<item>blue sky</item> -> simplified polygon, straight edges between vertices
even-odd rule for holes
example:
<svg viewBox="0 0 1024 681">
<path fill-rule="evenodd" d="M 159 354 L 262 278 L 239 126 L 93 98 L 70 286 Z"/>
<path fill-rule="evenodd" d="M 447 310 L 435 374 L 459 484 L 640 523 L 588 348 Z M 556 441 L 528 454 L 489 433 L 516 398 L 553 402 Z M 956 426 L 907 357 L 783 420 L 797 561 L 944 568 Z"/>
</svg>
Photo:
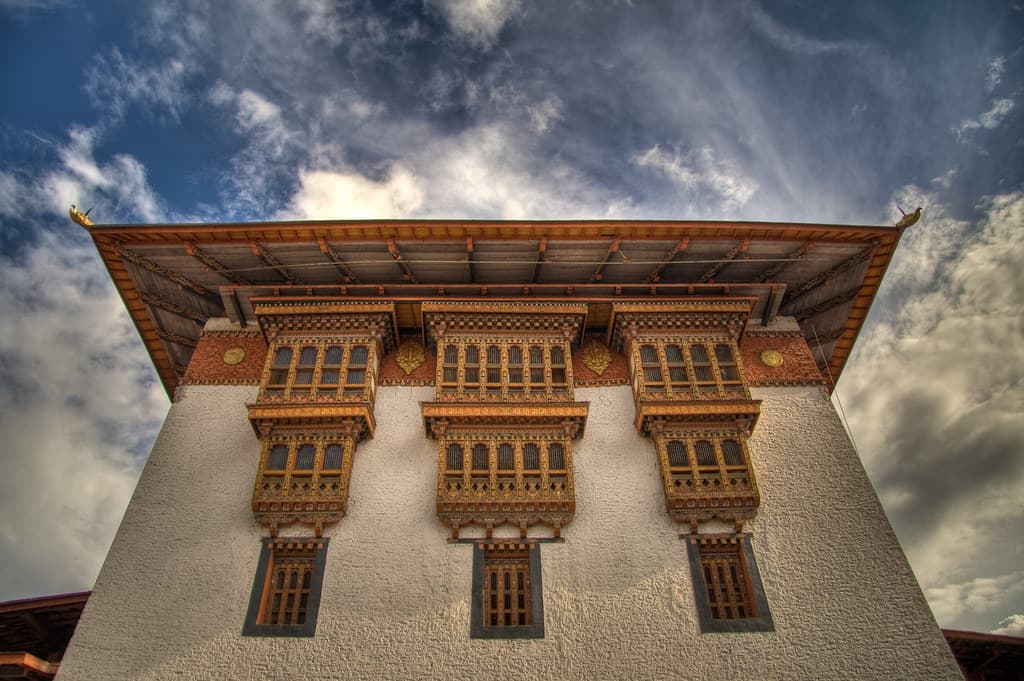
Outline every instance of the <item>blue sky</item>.
<svg viewBox="0 0 1024 681">
<path fill-rule="evenodd" d="M 65 217 L 70 202 L 92 209 L 97 222 L 379 217 L 737 219 L 892 224 L 902 208 L 924 207 L 924 218 L 906 234 L 837 391 L 865 464 L 941 625 L 1024 634 L 1024 349 L 1021 323 L 1024 250 L 1024 5 L 1018 2 L 698 2 L 470 0 L 408 0 L 404 2 L 188 0 L 88 3 L 71 0 L 0 0 L 0 78 L 6 96 L 0 120 L 0 451 L 6 472 L 0 481 L 0 555 L 6 568 L 0 599 L 90 588 L 168 405 L 140 342 L 86 234 Z"/>
</svg>

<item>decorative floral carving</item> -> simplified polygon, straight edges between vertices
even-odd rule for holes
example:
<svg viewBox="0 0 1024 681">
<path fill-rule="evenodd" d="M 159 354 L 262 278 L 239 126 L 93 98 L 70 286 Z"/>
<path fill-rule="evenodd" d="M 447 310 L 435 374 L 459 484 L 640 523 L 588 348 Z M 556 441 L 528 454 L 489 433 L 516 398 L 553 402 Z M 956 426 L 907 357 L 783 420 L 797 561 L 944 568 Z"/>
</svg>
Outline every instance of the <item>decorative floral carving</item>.
<svg viewBox="0 0 1024 681">
<path fill-rule="evenodd" d="M 423 364 L 425 360 L 425 354 L 424 349 L 420 344 L 409 341 L 401 344 L 398 349 L 396 355 L 396 362 L 403 370 L 407 375 Z"/>
<path fill-rule="evenodd" d="M 600 376 L 609 367 L 613 360 L 611 352 L 602 344 L 594 340 L 590 340 L 582 349 L 582 360 L 585 366 Z"/>
</svg>

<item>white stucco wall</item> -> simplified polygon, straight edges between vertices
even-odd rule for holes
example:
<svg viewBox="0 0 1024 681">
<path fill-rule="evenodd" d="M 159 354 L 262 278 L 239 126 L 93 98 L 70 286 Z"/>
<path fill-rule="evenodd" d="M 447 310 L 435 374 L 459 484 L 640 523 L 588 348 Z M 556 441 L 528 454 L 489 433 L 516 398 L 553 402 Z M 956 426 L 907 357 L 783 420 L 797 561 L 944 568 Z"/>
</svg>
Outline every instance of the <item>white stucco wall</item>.
<svg viewBox="0 0 1024 681">
<path fill-rule="evenodd" d="M 772 633 L 699 635 L 684 542 L 665 512 L 653 446 L 632 429 L 632 401 L 629 387 L 578 389 L 577 399 L 591 401 L 586 435 L 574 445 L 578 515 L 564 531 L 565 543 L 542 544 L 546 638 L 538 640 L 469 640 L 472 545 L 447 543 L 447 531 L 435 517 L 436 451 L 424 435 L 418 402 L 432 399 L 433 388 L 379 388 L 376 438 L 360 445 L 354 462 L 348 517 L 326 532 L 330 539 L 317 635 L 310 639 L 241 637 L 262 535 L 248 507 L 260 447 L 247 422 L 244 403 L 255 398 L 255 387 L 189 386 L 172 407 L 64 661 L 59 679 L 273 679 L 344 678 L 739 679 L 959 679 L 959 674 L 866 477 L 824 393 L 818 388 L 762 388 L 763 415 L 750 445 L 763 500 L 758 518 L 748 525 L 777 631 Z"/>
</svg>

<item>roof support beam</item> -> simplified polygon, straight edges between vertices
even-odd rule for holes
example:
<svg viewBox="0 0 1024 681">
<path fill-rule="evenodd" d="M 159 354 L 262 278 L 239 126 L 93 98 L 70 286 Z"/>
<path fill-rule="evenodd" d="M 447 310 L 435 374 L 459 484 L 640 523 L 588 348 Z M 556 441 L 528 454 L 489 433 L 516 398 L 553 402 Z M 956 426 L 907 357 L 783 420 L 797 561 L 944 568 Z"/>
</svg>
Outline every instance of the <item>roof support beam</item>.
<svg viewBox="0 0 1024 681">
<path fill-rule="evenodd" d="M 807 242 L 786 256 L 784 260 L 776 263 L 762 273 L 755 281 L 759 283 L 767 281 L 774 277 L 796 260 L 802 260 L 806 254 L 814 248 L 814 242 Z"/>
<path fill-rule="evenodd" d="M 795 287 L 787 292 L 787 299 L 784 305 L 784 314 L 790 314 L 794 304 L 797 300 L 816 288 L 826 283 L 860 263 L 870 258 L 877 247 L 873 245 L 824 272 Z"/>
<path fill-rule="evenodd" d="M 602 262 L 598 266 L 592 275 L 589 283 L 594 283 L 600 281 L 603 277 L 603 270 L 608 264 L 614 253 L 619 252 L 621 238 L 615 238 L 611 244 Z"/>
<path fill-rule="evenodd" d="M 688 246 L 689 241 L 689 237 L 683 237 L 670 251 L 655 270 L 648 275 L 645 281 L 647 283 L 658 283 L 662 272 L 673 260 L 676 254 L 685 251 Z"/>
<path fill-rule="evenodd" d="M 287 270 L 286 266 L 263 245 L 257 242 L 251 242 L 252 254 L 258 256 L 268 265 L 291 284 L 297 283 L 296 278 Z"/>
<path fill-rule="evenodd" d="M 141 300 L 148 305 L 161 309 L 191 320 L 203 326 L 209 318 L 209 315 L 189 309 L 181 305 L 149 293 L 140 289 L 139 294 Z"/>
<path fill-rule="evenodd" d="M 419 283 L 412 272 L 408 265 L 404 260 L 395 242 L 394 238 L 387 238 L 387 247 L 389 252 L 402 271 L 403 273 L 403 279 L 412 283 L 415 284 Z"/>
<path fill-rule="evenodd" d="M 857 286 L 842 293 L 832 297 L 814 306 L 799 310 L 790 314 L 799 322 L 827 311 L 835 307 L 846 303 L 854 299 L 860 291 L 860 287 Z"/>
<path fill-rule="evenodd" d="M 739 253 L 746 251 L 749 246 L 749 239 L 743 239 L 741 242 L 727 252 L 723 257 L 704 273 L 698 281 L 701 283 L 705 283 L 709 282 L 730 262 L 736 258 Z"/>
<path fill-rule="evenodd" d="M 816 334 L 814 330 L 809 334 L 805 334 L 805 339 L 811 347 L 819 344 L 824 345 L 837 340 L 846 332 L 845 326 L 826 333 L 818 333 Z"/>
<path fill-rule="evenodd" d="M 536 284 L 539 273 L 540 265 L 544 263 L 546 259 L 547 241 L 547 237 L 541 237 L 539 246 L 537 258 L 535 262 L 531 279 L 531 283 Z"/>
<path fill-rule="evenodd" d="M 202 249 L 193 241 L 188 241 L 183 243 L 186 252 L 197 259 L 209 268 L 232 283 L 240 285 L 246 285 L 250 283 L 244 278 L 232 272 L 226 267 Z"/>
<path fill-rule="evenodd" d="M 475 282 L 475 276 L 473 264 L 473 256 L 474 246 L 472 237 L 468 236 L 466 238 L 467 257 L 469 280 L 470 284 Z"/>
<path fill-rule="evenodd" d="M 162 277 L 180 286 L 212 300 L 219 300 L 214 292 L 199 284 L 195 283 L 183 276 L 164 267 L 133 251 L 118 245 L 114 247 L 116 253 L 125 260 Z"/>
<path fill-rule="evenodd" d="M 196 340 L 188 337 L 169 333 L 158 329 L 156 333 L 159 337 L 166 341 L 191 348 L 195 348 L 197 344 Z"/>
<path fill-rule="evenodd" d="M 358 279 L 336 251 L 327 243 L 326 239 L 321 237 L 317 241 L 320 250 L 331 262 L 339 271 L 343 275 L 345 283 L 359 283 Z"/>
</svg>

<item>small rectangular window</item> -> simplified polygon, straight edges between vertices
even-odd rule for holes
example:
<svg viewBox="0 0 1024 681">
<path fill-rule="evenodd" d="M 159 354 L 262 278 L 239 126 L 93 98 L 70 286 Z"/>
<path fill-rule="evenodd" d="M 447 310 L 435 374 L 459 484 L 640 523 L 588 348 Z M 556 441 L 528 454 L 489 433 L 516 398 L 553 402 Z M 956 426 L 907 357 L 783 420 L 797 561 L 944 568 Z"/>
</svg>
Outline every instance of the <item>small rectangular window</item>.
<svg viewBox="0 0 1024 681">
<path fill-rule="evenodd" d="M 325 566 L 328 538 L 289 538 L 264 538 L 251 594 L 248 611 L 242 632 L 243 636 L 283 636 L 312 637 L 315 633 Z"/>
<path fill-rule="evenodd" d="M 533 543 L 475 543 L 474 548 L 470 634 L 471 638 L 544 638 L 544 625 L 539 544 Z"/>
<path fill-rule="evenodd" d="M 687 547 L 696 604 L 702 633 L 773 631 L 774 627 L 748 535 L 701 534 L 688 536 Z"/>
</svg>

